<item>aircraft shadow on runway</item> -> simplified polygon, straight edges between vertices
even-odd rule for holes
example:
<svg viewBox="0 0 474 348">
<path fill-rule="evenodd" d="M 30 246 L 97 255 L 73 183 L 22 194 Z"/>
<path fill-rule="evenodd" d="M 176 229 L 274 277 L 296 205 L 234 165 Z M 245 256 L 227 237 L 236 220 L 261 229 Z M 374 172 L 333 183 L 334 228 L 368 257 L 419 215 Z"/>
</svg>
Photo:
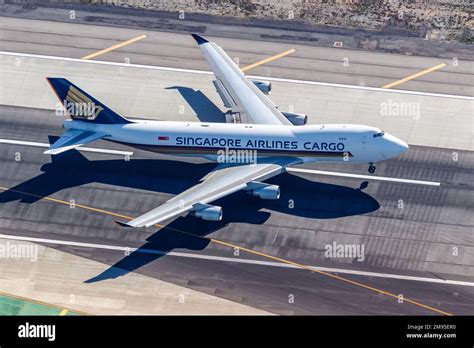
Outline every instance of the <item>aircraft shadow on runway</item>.
<svg viewBox="0 0 474 348">
<path fill-rule="evenodd" d="M 201 122 L 212 122 L 225 123 L 225 114 L 203 93 L 199 90 L 195 90 L 191 88 L 182 86 L 172 86 L 165 89 L 176 89 L 181 95 L 193 110 Z"/>
<path fill-rule="evenodd" d="M 267 181 L 281 186 L 282 195 L 279 200 L 265 201 L 242 192 L 238 192 L 212 203 L 222 206 L 224 210 L 223 220 L 218 222 L 203 221 L 192 216 L 181 217 L 173 221 L 148 238 L 146 243 L 137 250 L 116 263 L 103 273 L 87 281 L 92 282 L 112 278 L 129 273 L 165 255 L 175 249 L 202 250 L 210 243 L 209 239 L 203 238 L 231 223 L 242 222 L 258 225 L 264 224 L 272 214 L 268 211 L 312 219 L 331 219 L 368 213 L 379 209 L 379 204 L 375 199 L 362 191 L 368 185 L 364 182 L 361 186 L 355 188 L 313 181 L 290 174 L 283 174 Z M 98 183 L 163 193 L 177 194 L 194 185 L 211 170 L 215 167 L 215 163 L 190 163 L 178 161 L 158 159 L 137 159 L 126 161 L 122 159 L 90 161 L 77 151 L 73 150 L 52 157 L 52 162 L 41 166 L 42 173 L 0 194 L 0 204 L 15 201 L 30 204 L 62 190 L 90 183 Z M 20 192 L 27 192 L 34 195 L 25 195 Z M 133 193 L 127 196 L 134 199 Z"/>
<path fill-rule="evenodd" d="M 240 192 L 214 202 L 224 207 L 224 216 L 222 221 L 217 222 L 203 221 L 189 215 L 173 221 L 148 238 L 146 243 L 130 254 L 126 256 L 97 276 L 85 281 L 87 284 L 123 276 L 159 259 L 175 249 L 204 250 L 211 241 L 207 236 L 223 228 L 229 224 L 241 221 L 252 224 L 263 224 L 272 214 L 258 210 L 264 207 L 274 211 L 302 216 L 310 218 L 323 219 L 362 214 L 377 210 L 380 206 L 375 199 L 360 190 L 342 186 L 311 182 L 292 175 L 283 174 L 273 183 L 282 185 L 290 193 L 284 193 L 280 199 L 287 203 L 289 198 L 295 201 L 295 208 L 291 209 L 277 203 L 267 204 L 259 199 Z M 292 187 L 299 190 L 291 191 Z M 361 186 L 366 187 L 366 181 Z M 301 208 L 297 208 L 299 204 Z"/>
</svg>

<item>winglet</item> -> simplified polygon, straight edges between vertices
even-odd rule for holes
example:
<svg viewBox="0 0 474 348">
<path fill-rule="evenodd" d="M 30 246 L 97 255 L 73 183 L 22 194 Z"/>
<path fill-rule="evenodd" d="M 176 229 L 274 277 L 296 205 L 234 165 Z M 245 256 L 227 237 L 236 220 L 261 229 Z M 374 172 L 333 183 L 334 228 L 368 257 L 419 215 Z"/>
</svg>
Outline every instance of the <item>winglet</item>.
<svg viewBox="0 0 474 348">
<path fill-rule="evenodd" d="M 122 227 L 134 227 L 125 222 L 117 220 L 113 221 Z"/>
<path fill-rule="evenodd" d="M 200 36 L 196 34 L 191 34 L 192 36 L 196 41 L 198 45 L 200 45 L 208 42 L 209 41 Z"/>
</svg>

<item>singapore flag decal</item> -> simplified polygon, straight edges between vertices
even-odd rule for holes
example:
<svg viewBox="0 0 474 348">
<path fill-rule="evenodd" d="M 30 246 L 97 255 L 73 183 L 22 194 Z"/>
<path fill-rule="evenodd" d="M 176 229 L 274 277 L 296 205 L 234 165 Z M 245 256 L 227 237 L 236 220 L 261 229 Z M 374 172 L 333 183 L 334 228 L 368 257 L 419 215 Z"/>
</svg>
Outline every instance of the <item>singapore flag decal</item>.
<svg viewBox="0 0 474 348">
<path fill-rule="evenodd" d="M 165 143 L 169 141 L 169 137 L 167 136 L 158 136 L 158 142 L 163 143 Z"/>
</svg>

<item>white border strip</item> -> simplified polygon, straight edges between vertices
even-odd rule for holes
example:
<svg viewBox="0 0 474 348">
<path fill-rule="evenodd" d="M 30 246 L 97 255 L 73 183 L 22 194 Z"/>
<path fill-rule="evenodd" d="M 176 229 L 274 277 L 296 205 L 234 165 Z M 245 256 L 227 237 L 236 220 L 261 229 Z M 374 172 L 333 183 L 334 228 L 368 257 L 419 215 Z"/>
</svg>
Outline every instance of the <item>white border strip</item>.
<svg viewBox="0 0 474 348">
<path fill-rule="evenodd" d="M 426 181 L 418 180 L 405 179 L 399 178 L 385 177 L 365 175 L 346 173 L 327 171 L 306 169 L 302 168 L 290 168 L 285 169 L 289 172 L 302 173 L 320 175 L 324 175 L 333 176 L 354 178 L 372 180 L 395 182 L 414 184 L 433 186 L 439 186 L 442 184 L 439 182 Z"/>
<path fill-rule="evenodd" d="M 474 100 L 474 97 L 425 92 L 391 89 L 387 89 L 376 87 L 359 86 L 355 85 L 339 84 L 311 81 L 291 79 L 267 77 L 247 75 L 248 78 L 262 79 L 272 81 L 290 83 L 331 87 L 355 89 L 382 92 L 388 93 L 407 94 L 424 96 L 468 100 Z M 4 51 L 0 51 L 0 55 L 7 55 L 12 56 L 45 59 L 74 62 L 88 64 L 93 64 L 106 65 L 156 70 L 180 72 L 197 74 L 212 75 L 213 73 L 209 71 L 167 67 L 153 66 L 148 65 L 132 64 L 105 61 L 91 60 L 84 60 L 76 58 L 72 58 L 55 56 L 21 53 Z"/>
<path fill-rule="evenodd" d="M 203 259 L 207 260 L 229 262 L 267 266 L 285 268 L 302 269 L 295 265 L 283 263 L 246 259 L 239 257 L 233 258 L 208 255 L 177 252 L 171 252 L 149 249 L 140 249 L 128 247 L 67 241 L 19 236 L 0 234 L 0 238 L 13 240 L 61 245 L 75 246 L 80 247 L 102 249 L 132 252 L 137 251 L 145 253 L 197 259 Z M 441 279 L 437 278 L 419 277 L 385 273 L 369 272 L 343 269 L 309 266 L 313 269 L 326 272 L 357 275 L 362 276 L 386 278 L 415 281 L 443 284 L 467 286 L 474 287 L 474 282 Z"/>
<path fill-rule="evenodd" d="M 110 154 L 126 156 L 132 156 L 134 152 L 105 149 L 94 148 L 84 147 L 78 147 L 74 149 L 77 150 L 87 152 L 101 153 L 106 154 Z M 36 147 L 49 148 L 51 144 L 45 143 L 33 142 L 16 140 L 4 139 L 0 139 L 0 144 L 6 144 L 19 145 Z"/>
</svg>

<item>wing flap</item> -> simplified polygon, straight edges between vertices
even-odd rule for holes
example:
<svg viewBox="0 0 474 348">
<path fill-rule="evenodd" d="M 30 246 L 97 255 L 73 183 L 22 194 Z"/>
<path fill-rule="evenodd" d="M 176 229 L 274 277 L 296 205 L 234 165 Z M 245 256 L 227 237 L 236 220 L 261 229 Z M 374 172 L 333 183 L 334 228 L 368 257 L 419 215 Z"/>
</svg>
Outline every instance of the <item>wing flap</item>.
<svg viewBox="0 0 474 348">
<path fill-rule="evenodd" d="M 212 81 L 215 87 L 218 94 L 223 102 L 225 107 L 233 109 L 237 107 L 236 103 L 233 99 L 231 95 L 225 88 L 223 84 L 220 80 L 216 80 Z"/>
</svg>

